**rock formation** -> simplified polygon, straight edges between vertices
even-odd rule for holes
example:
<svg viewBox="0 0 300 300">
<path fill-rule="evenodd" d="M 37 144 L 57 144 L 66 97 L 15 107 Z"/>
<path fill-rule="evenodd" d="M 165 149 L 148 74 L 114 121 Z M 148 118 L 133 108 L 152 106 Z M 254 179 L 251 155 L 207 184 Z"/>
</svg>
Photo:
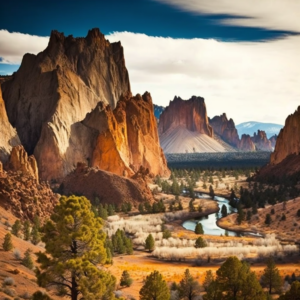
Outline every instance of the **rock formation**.
<svg viewBox="0 0 300 300">
<path fill-rule="evenodd" d="M 275 149 L 271 156 L 270 163 L 273 165 L 277 164 L 284 160 L 288 155 L 293 154 L 300 154 L 300 105 L 297 110 L 292 114 L 288 116 L 285 122 L 285 126 L 281 130 L 278 136 L 276 143 Z"/>
<path fill-rule="evenodd" d="M 24 174 L 30 175 L 35 178 L 38 182 L 39 180 L 37 163 L 33 155 L 32 155 L 28 157 L 27 153 L 24 148 L 24 147 L 20 145 L 15 147 L 14 147 L 11 152 L 10 158 L 9 160 L 8 169 L 15 172 L 20 171 Z"/>
<path fill-rule="evenodd" d="M 183 100 L 179 97 L 174 97 L 173 101 L 170 101 L 169 106 L 162 112 L 160 116 L 158 129 L 160 135 L 164 133 L 168 130 L 172 128 L 179 127 L 183 127 L 192 132 L 197 132 L 208 136 L 213 138 L 213 130 L 208 121 L 207 113 L 204 98 L 200 97 L 192 96 L 192 98 L 188 100 Z"/>
<path fill-rule="evenodd" d="M 20 144 L 20 141 L 18 135 L 9 122 L 6 111 L 5 105 L 2 97 L 1 84 L 0 86 L 0 160 L 4 163 L 6 163 L 9 157 L 12 147 Z"/>
<path fill-rule="evenodd" d="M 139 175 L 135 175 L 135 180 L 119 176 L 112 173 L 94 168 L 89 168 L 83 163 L 78 163 L 77 168 L 72 172 L 66 176 L 60 188 L 61 192 L 66 195 L 73 194 L 78 194 L 83 195 L 92 200 L 96 197 L 98 197 L 102 203 L 120 204 L 126 202 L 130 202 L 134 204 L 145 201 L 153 202 L 154 200 L 152 194 L 146 183 L 143 179 L 137 181 Z"/>
<path fill-rule="evenodd" d="M 34 216 L 38 215 L 41 219 L 45 219 L 49 218 L 53 211 L 54 206 L 58 203 L 59 195 L 53 193 L 48 184 L 44 183 L 39 184 L 37 180 L 29 174 L 18 171 L 5 171 L 0 174 L 0 206 L 4 207 L 6 210 L 10 210 L 17 218 L 33 220 Z"/>
<path fill-rule="evenodd" d="M 243 151 L 255 151 L 256 149 L 255 145 L 252 140 L 249 134 L 243 134 L 240 141 L 238 145 L 238 149 L 242 150 Z"/>
<path fill-rule="evenodd" d="M 237 130 L 235 127 L 235 122 L 231 119 L 228 120 L 226 115 L 224 112 L 223 114 L 219 116 L 215 116 L 215 117 L 209 120 L 209 124 L 213 127 L 214 133 L 218 134 L 224 141 L 231 145 L 235 147 L 238 147 L 239 143 L 239 138 Z"/>
<path fill-rule="evenodd" d="M 159 146 L 156 123 L 153 113 L 153 107 L 150 94 L 146 93 L 142 96 L 131 97 L 128 73 L 125 64 L 123 49 L 120 43 L 109 43 L 97 28 L 88 32 L 87 38 L 75 38 L 53 31 L 47 48 L 37 55 L 25 54 L 20 69 L 14 74 L 12 79 L 3 83 L 3 97 L 6 103 L 9 120 L 17 130 L 23 145 L 29 154 L 34 153 L 39 167 L 39 172 L 41 180 L 55 180 L 60 181 L 76 167 L 77 162 L 85 162 L 90 166 L 95 166 L 122 175 L 131 175 L 139 169 L 140 165 L 147 166 L 152 174 L 169 175 L 164 156 Z"/>
<path fill-rule="evenodd" d="M 0 173 L 4 172 L 3 171 L 3 165 L 1 161 L 0 162 Z"/>
<path fill-rule="evenodd" d="M 271 143 L 268 139 L 265 132 L 261 130 L 258 130 L 257 133 L 258 134 L 254 133 L 254 136 L 251 138 L 255 145 L 257 150 L 268 151 L 272 151 L 272 147 Z"/>
<path fill-rule="evenodd" d="M 271 143 L 272 148 L 274 149 L 276 144 L 277 138 L 278 137 L 276 134 L 272 136 L 269 140 Z"/>
<path fill-rule="evenodd" d="M 158 126 L 159 130 L 160 143 L 165 153 L 177 153 L 210 152 L 223 152 L 230 151 L 229 148 L 233 149 L 229 145 L 214 138 L 214 133 L 212 127 L 209 125 L 206 108 L 203 98 L 194 96 L 188 100 L 183 100 L 176 96 L 173 101 L 172 100 L 167 108 L 161 113 Z"/>
</svg>

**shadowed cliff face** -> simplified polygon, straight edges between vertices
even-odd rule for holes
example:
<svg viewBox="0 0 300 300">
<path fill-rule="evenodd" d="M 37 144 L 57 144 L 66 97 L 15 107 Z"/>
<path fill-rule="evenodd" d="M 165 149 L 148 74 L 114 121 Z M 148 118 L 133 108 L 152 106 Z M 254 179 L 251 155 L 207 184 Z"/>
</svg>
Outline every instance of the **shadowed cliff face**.
<svg viewBox="0 0 300 300">
<path fill-rule="evenodd" d="M 5 104 L 2 97 L 1 84 L 0 86 L 0 161 L 4 162 L 5 163 L 7 162 L 11 151 L 13 146 L 19 145 L 21 143 L 15 129 L 13 128 L 9 122 L 6 111 Z"/>
<path fill-rule="evenodd" d="M 204 98 L 200 97 L 193 96 L 190 100 L 183 100 L 179 97 L 175 97 L 161 114 L 159 120 L 159 124 L 158 129 L 160 135 L 164 133 L 169 129 L 177 127 L 183 127 L 190 131 L 208 135 L 209 137 L 213 137 L 213 128 L 209 125 L 208 120 L 205 102 L 204 103 Z"/>
<path fill-rule="evenodd" d="M 257 133 L 254 133 L 254 135 L 252 138 L 252 140 L 256 146 L 256 149 L 259 150 L 268 151 L 272 151 L 272 147 L 271 142 L 267 137 L 265 131 L 259 130 L 258 129 Z"/>
<path fill-rule="evenodd" d="M 234 121 L 231 119 L 228 120 L 226 115 L 224 112 L 221 116 L 216 116 L 209 121 L 209 122 L 213 129 L 215 133 L 216 133 L 226 142 L 235 147 L 238 147 L 239 143 L 239 138 L 235 125 Z"/>
<path fill-rule="evenodd" d="M 48 46 L 45 50 L 37 55 L 25 54 L 21 66 L 12 79 L 3 83 L 3 97 L 6 104 L 8 117 L 11 123 L 16 129 L 25 148 L 29 154 L 33 153 L 35 148 L 43 134 L 57 135 L 56 129 L 60 128 L 60 135 L 59 140 L 61 149 L 67 147 L 64 140 L 68 141 L 68 136 L 70 132 L 70 124 L 80 121 L 94 108 L 99 101 L 109 104 L 114 108 L 121 94 L 130 91 L 129 77 L 125 64 L 123 49 L 120 43 L 110 44 L 100 32 L 98 28 L 88 32 L 87 38 L 74 38 L 70 36 L 66 37 L 60 32 L 52 31 Z"/>
<path fill-rule="evenodd" d="M 169 175 L 165 159 L 159 145 L 158 138 L 151 97 L 147 92 L 144 96 L 131 97 L 129 78 L 125 63 L 122 47 L 120 43 L 109 43 L 98 29 L 92 29 L 85 38 L 66 37 L 61 33 L 53 31 L 47 48 L 37 55 L 26 54 L 18 71 L 11 79 L 3 83 L 3 93 L 9 119 L 12 125 L 16 127 L 22 143 L 29 154 L 34 153 L 39 167 L 39 173 L 42 180 L 61 180 L 76 167 L 77 162 L 85 162 L 90 166 L 97 166 L 120 175 L 132 175 L 142 165 L 148 168 L 152 174 Z"/>
<path fill-rule="evenodd" d="M 285 126 L 281 130 L 277 138 L 274 152 L 271 156 L 270 163 L 273 165 L 277 164 L 284 160 L 288 155 L 294 154 L 298 155 L 300 152 L 300 105 L 297 110 L 292 114 L 288 116 L 285 122 Z"/>
</svg>

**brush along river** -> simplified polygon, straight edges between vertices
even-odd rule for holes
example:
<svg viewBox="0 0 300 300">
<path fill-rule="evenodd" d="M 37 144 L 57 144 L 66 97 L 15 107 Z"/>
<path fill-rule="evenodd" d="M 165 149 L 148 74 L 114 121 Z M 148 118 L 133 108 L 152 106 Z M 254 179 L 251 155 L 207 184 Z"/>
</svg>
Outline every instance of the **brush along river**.
<svg viewBox="0 0 300 300">
<path fill-rule="evenodd" d="M 219 196 L 215 196 L 213 200 L 217 202 L 219 207 L 220 208 L 218 212 L 207 215 L 196 219 L 192 219 L 185 221 L 182 225 L 185 229 L 189 230 L 194 231 L 197 223 L 201 223 L 205 234 L 209 235 L 222 236 L 220 235 L 239 236 L 244 235 L 244 234 L 256 236 L 261 236 L 261 235 L 254 233 L 247 232 L 247 233 L 226 230 L 222 228 L 217 225 L 217 220 L 222 217 L 221 210 L 222 206 L 225 205 L 227 209 L 228 214 L 236 212 L 236 209 L 229 205 L 229 201 L 225 198 Z M 203 199 L 210 199 L 212 198 L 208 195 L 200 193 L 195 193 L 195 197 Z"/>
</svg>

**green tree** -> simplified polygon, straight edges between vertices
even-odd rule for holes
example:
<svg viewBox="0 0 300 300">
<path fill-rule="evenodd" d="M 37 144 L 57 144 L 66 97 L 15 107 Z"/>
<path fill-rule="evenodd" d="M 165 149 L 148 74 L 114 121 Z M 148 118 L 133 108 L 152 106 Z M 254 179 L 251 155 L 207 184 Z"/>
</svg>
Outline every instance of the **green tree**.
<svg viewBox="0 0 300 300">
<path fill-rule="evenodd" d="M 35 245 L 36 245 L 41 241 L 41 237 L 38 227 L 37 227 L 34 225 L 31 232 L 31 242 Z"/>
<path fill-rule="evenodd" d="M 194 299 L 199 296 L 201 291 L 199 282 L 194 279 L 191 275 L 189 271 L 189 269 L 186 269 L 182 280 L 180 281 L 179 286 L 179 292 L 181 299 L 193 300 Z"/>
<path fill-rule="evenodd" d="M 266 214 L 265 223 L 266 225 L 270 225 L 272 221 L 271 216 L 270 214 Z"/>
<path fill-rule="evenodd" d="M 215 195 L 214 190 L 212 185 L 210 185 L 209 190 L 209 194 L 212 199 L 214 199 Z"/>
<path fill-rule="evenodd" d="M 17 219 L 13 225 L 12 228 L 12 234 L 18 237 L 19 237 L 20 232 L 22 228 L 22 223 L 20 222 L 21 221 Z"/>
<path fill-rule="evenodd" d="M 221 210 L 222 217 L 226 217 L 228 213 L 227 208 L 225 204 L 223 204 Z"/>
<path fill-rule="evenodd" d="M 46 294 L 41 291 L 36 291 L 32 296 L 33 297 L 30 299 L 34 300 L 52 300 L 52 298 L 51 298 Z"/>
<path fill-rule="evenodd" d="M 166 282 L 158 271 L 154 271 L 149 275 L 147 276 L 144 284 L 139 292 L 140 296 L 140 300 L 169 300 L 170 298 L 170 294 L 169 289 Z"/>
<path fill-rule="evenodd" d="M 26 241 L 30 240 L 30 222 L 27 220 L 26 220 L 23 225 L 23 230 L 24 240 L 26 240 Z"/>
<path fill-rule="evenodd" d="M 206 271 L 205 280 L 204 278 L 203 286 L 205 291 L 207 292 L 208 290 L 209 285 L 215 280 L 214 276 L 211 270 L 207 270 L 209 271 Z"/>
<path fill-rule="evenodd" d="M 195 231 L 193 231 L 197 234 L 204 234 L 204 231 L 201 223 L 200 222 L 196 224 Z"/>
<path fill-rule="evenodd" d="M 4 240 L 2 246 L 4 251 L 11 251 L 13 248 L 12 237 L 11 233 L 7 233 L 4 238 Z"/>
<path fill-rule="evenodd" d="M 33 270 L 34 265 L 31 255 L 32 250 L 28 248 L 25 252 L 24 254 L 24 258 L 22 260 L 22 264 L 29 269 Z"/>
<path fill-rule="evenodd" d="M 49 285 L 55 285 L 62 295 L 66 295 L 73 300 L 77 300 L 80 296 L 86 300 L 105 299 L 113 299 L 113 292 L 116 281 L 112 275 L 102 269 L 98 268 L 95 264 L 104 264 L 107 258 L 104 245 L 106 237 L 102 230 L 102 220 L 91 211 L 91 203 L 84 197 L 78 197 L 74 196 L 68 197 L 64 196 L 60 198 L 59 203 L 55 208 L 50 220 L 43 226 L 42 230 L 44 234 L 42 239 L 45 244 L 46 253 L 37 253 L 41 269 L 37 269 L 36 273 L 39 285 L 45 287 Z"/>
<path fill-rule="evenodd" d="M 195 247 L 198 248 L 203 248 L 207 246 L 206 242 L 205 241 L 202 237 L 198 237 L 195 242 Z"/>
<path fill-rule="evenodd" d="M 279 271 L 275 264 L 274 259 L 271 257 L 269 257 L 266 262 L 266 267 L 264 270 L 261 280 L 263 286 L 268 288 L 270 294 L 274 291 L 279 292 L 282 286 L 282 279 L 280 276 Z"/>
<path fill-rule="evenodd" d="M 155 246 L 155 242 L 153 237 L 152 234 L 149 234 L 145 241 L 145 249 L 148 250 L 149 250 L 149 252 L 153 251 Z"/>
<path fill-rule="evenodd" d="M 129 272 L 125 270 L 124 270 L 121 276 L 120 282 L 120 286 L 123 287 L 130 287 L 132 285 L 133 281 L 133 280 L 130 276 Z"/>
<path fill-rule="evenodd" d="M 296 300 L 300 299 L 300 282 L 298 281 L 294 281 L 291 286 L 290 290 L 285 293 L 287 294 L 280 296 L 279 300 Z"/>
</svg>

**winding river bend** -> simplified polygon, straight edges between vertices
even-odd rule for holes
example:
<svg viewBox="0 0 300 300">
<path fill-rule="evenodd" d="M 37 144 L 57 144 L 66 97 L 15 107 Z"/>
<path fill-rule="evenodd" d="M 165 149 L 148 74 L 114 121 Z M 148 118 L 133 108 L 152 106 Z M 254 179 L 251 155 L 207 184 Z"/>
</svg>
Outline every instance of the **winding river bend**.
<svg viewBox="0 0 300 300">
<path fill-rule="evenodd" d="M 227 231 L 219 227 L 216 223 L 218 219 L 222 217 L 221 213 L 221 209 L 224 204 L 227 208 L 228 214 L 234 212 L 236 212 L 236 209 L 230 206 L 228 200 L 222 197 L 216 196 L 215 196 L 213 200 L 218 202 L 219 208 L 220 208 L 219 212 L 215 213 L 196 219 L 189 220 L 184 222 L 182 225 L 185 229 L 194 231 L 197 223 L 201 222 L 204 232 L 204 234 L 220 236 L 221 235 L 225 235 L 226 231 L 229 236 L 239 236 L 242 234 L 241 233 L 233 231 Z M 197 198 L 207 199 L 211 199 L 212 198 L 208 195 L 199 193 L 195 193 Z"/>
</svg>

